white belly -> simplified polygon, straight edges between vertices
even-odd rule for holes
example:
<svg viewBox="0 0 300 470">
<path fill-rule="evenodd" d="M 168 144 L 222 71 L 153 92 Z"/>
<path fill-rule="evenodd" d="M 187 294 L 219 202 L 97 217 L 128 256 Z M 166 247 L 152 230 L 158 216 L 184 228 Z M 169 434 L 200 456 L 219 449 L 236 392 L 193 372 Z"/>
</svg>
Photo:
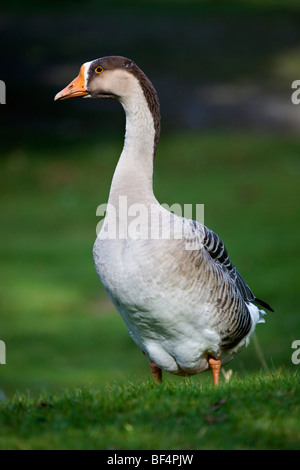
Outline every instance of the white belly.
<svg viewBox="0 0 300 470">
<path fill-rule="evenodd" d="M 171 373 L 181 375 L 195 374 L 208 369 L 207 354 L 218 355 L 220 338 L 218 334 L 208 327 L 209 306 L 199 300 L 196 305 L 189 286 L 185 285 L 185 279 L 181 284 L 176 276 L 176 283 L 172 274 L 178 268 L 168 250 L 162 250 L 161 243 L 166 243 L 161 240 L 154 241 L 151 251 L 149 248 L 149 241 L 136 240 L 132 248 L 127 240 L 103 240 L 97 238 L 94 248 L 94 259 L 97 272 L 113 303 L 123 318 L 132 338 L 149 359 L 155 362 L 157 366 Z M 164 258 L 160 253 L 165 253 Z"/>
</svg>

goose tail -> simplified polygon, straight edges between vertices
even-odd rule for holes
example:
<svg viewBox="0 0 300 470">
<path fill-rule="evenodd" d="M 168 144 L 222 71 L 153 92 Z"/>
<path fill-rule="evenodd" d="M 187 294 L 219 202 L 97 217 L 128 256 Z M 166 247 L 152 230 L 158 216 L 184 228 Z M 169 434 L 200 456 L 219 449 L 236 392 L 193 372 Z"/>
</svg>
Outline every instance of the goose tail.
<svg viewBox="0 0 300 470">
<path fill-rule="evenodd" d="M 268 310 L 272 312 L 274 312 L 274 311 L 270 305 L 264 301 L 255 297 L 253 301 L 255 303 Z"/>
</svg>

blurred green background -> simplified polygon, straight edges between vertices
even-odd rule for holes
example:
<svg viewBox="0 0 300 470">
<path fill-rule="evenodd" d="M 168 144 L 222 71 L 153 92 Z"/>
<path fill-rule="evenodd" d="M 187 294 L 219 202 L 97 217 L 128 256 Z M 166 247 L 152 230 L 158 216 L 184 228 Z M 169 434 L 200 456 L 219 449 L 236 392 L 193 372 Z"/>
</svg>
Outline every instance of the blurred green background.
<svg viewBox="0 0 300 470">
<path fill-rule="evenodd" d="M 96 207 L 107 200 L 112 175 L 122 148 L 125 118 L 119 103 L 79 99 L 55 103 L 52 98 L 76 76 L 82 63 L 106 55 L 124 55 L 134 60 L 151 79 L 161 97 L 162 135 L 155 161 L 154 185 L 157 198 L 163 203 L 205 203 L 205 224 L 216 231 L 226 244 L 232 260 L 256 295 L 272 305 L 276 313 L 267 315 L 266 325 L 258 325 L 256 339 L 228 367 L 240 374 L 266 369 L 287 368 L 294 371 L 300 367 L 291 363 L 292 341 L 300 338 L 299 293 L 299 246 L 300 108 L 291 103 L 291 83 L 300 77 L 300 2 L 216 2 L 189 1 L 87 2 L 79 5 L 63 0 L 58 7 L 49 2 L 12 2 L 3 9 L 0 19 L 1 49 L 1 79 L 6 83 L 7 103 L 0 108 L 1 121 L 0 200 L 1 219 L 0 242 L 0 339 L 6 342 L 6 365 L 0 365 L 0 397 L 9 396 L 17 390 L 29 390 L 33 395 L 43 389 L 55 390 L 87 384 L 99 387 L 109 383 L 150 379 L 148 362 L 131 340 L 123 323 L 98 280 L 93 265 L 92 252 L 97 222 Z M 192 379 L 201 382 L 207 380 L 207 373 Z M 184 380 L 167 376 L 166 380 Z"/>
</svg>

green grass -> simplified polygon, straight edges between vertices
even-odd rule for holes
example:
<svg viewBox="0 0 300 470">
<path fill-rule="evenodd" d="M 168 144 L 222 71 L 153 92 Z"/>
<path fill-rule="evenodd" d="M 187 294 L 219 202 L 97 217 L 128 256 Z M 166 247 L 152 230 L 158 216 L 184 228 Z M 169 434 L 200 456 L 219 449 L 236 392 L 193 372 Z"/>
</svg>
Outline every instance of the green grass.
<svg viewBox="0 0 300 470">
<path fill-rule="evenodd" d="M 147 382 L 124 385 L 112 385 L 100 390 L 86 387 L 74 389 L 58 395 L 46 393 L 34 399 L 28 394 L 19 394 L 7 402 L 0 404 L 0 449 L 60 449 L 161 450 L 234 449 L 299 449 L 300 435 L 299 421 L 300 415 L 300 404 L 299 399 L 300 385 L 298 376 L 281 372 L 274 375 L 254 375 L 242 380 L 236 379 L 215 389 L 211 386 L 200 387 L 188 379 L 178 384 L 155 385 Z"/>
</svg>

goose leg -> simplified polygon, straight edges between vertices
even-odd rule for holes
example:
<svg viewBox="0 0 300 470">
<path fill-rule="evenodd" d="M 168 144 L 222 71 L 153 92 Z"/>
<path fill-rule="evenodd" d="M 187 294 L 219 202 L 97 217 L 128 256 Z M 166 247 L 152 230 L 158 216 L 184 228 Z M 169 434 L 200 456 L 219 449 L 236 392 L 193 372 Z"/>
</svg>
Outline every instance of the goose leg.
<svg viewBox="0 0 300 470">
<path fill-rule="evenodd" d="M 162 383 L 162 370 L 154 363 L 156 362 L 150 361 L 150 365 L 152 374 L 156 383 Z"/>
<path fill-rule="evenodd" d="M 208 362 L 212 371 L 213 374 L 214 386 L 217 386 L 219 382 L 219 376 L 221 365 L 221 360 L 214 359 L 214 358 L 210 356 L 208 360 Z"/>
</svg>

